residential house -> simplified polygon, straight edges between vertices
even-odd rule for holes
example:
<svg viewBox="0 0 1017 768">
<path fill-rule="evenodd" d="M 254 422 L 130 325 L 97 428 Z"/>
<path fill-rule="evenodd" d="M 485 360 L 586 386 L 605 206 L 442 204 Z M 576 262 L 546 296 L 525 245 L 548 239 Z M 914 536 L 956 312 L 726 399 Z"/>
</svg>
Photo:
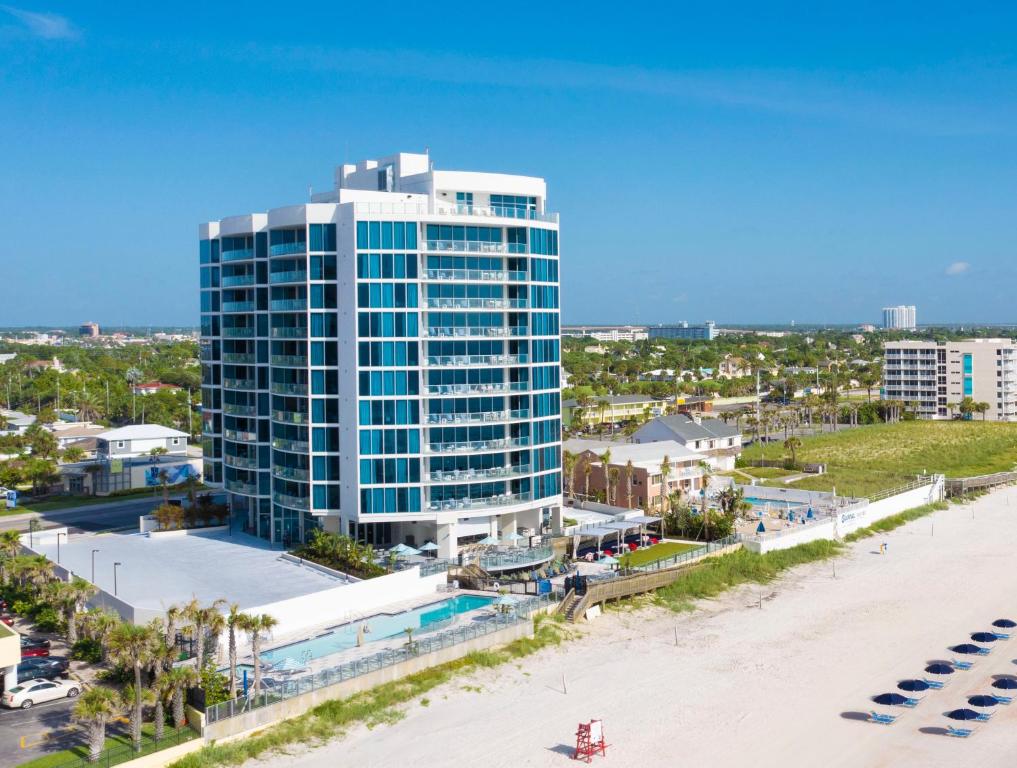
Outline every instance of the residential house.
<svg viewBox="0 0 1017 768">
<path fill-rule="evenodd" d="M 742 441 L 741 430 L 736 426 L 727 424 L 720 420 L 679 413 L 675 415 L 656 418 L 646 423 L 635 432 L 632 438 L 635 443 L 650 443 L 660 441 L 673 441 L 698 454 L 712 466 L 721 471 L 733 469 L 737 455 L 741 453 Z"/>
<path fill-rule="evenodd" d="M 149 381 L 137 385 L 133 388 L 136 395 L 149 395 L 160 391 L 175 392 L 179 392 L 181 388 L 179 386 L 155 381 Z"/>
</svg>

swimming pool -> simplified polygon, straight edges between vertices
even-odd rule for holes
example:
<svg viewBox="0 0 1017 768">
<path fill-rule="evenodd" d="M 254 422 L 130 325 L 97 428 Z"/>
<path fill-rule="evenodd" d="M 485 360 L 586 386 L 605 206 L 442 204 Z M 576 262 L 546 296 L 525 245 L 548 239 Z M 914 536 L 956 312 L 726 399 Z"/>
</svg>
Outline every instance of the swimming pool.
<svg viewBox="0 0 1017 768">
<path fill-rule="evenodd" d="M 407 627 L 419 631 L 449 623 L 454 617 L 489 605 L 497 598 L 474 595 L 459 595 L 453 598 L 426 605 L 416 609 L 395 614 L 378 614 L 365 619 L 335 627 L 316 637 L 269 649 L 261 654 L 261 659 L 266 662 L 274 662 L 290 658 L 305 662 L 356 647 L 360 627 L 364 628 L 363 640 L 365 644 L 402 635 Z"/>
<path fill-rule="evenodd" d="M 808 506 L 806 502 L 799 502 L 781 499 L 769 499 L 750 496 L 746 496 L 743 500 L 757 507 L 764 507 L 770 504 L 773 509 L 796 509 Z"/>
</svg>

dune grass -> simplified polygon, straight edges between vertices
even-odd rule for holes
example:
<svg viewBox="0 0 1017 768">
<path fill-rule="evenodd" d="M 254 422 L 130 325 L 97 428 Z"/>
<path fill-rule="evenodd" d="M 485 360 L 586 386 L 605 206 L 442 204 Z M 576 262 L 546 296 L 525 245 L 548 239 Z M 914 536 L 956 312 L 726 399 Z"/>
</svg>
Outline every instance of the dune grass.
<svg viewBox="0 0 1017 768">
<path fill-rule="evenodd" d="M 282 722 L 241 740 L 207 746 L 171 764 L 170 768 L 208 768 L 239 765 L 251 759 L 282 753 L 292 745 L 315 746 L 342 734 L 353 725 L 363 724 L 369 727 L 398 721 L 403 715 L 402 706 L 460 675 L 484 668 L 494 667 L 529 655 L 543 648 L 560 644 L 572 636 L 567 627 L 556 617 L 540 615 L 534 619 L 535 632 L 533 637 L 520 638 L 501 648 L 472 652 L 464 657 L 342 699 L 328 701 L 299 716 Z"/>
</svg>

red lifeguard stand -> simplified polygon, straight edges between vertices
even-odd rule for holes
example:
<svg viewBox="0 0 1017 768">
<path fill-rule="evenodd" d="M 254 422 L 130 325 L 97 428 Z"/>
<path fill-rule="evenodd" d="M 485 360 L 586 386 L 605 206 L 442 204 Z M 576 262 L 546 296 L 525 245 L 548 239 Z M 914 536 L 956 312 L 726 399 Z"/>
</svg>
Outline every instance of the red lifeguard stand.
<svg viewBox="0 0 1017 768">
<path fill-rule="evenodd" d="M 576 735 L 576 747 L 573 760 L 582 760 L 590 764 L 594 755 L 599 754 L 606 757 L 606 744 L 604 738 L 603 724 L 601 720 L 595 719 L 587 723 L 579 723 Z"/>
</svg>

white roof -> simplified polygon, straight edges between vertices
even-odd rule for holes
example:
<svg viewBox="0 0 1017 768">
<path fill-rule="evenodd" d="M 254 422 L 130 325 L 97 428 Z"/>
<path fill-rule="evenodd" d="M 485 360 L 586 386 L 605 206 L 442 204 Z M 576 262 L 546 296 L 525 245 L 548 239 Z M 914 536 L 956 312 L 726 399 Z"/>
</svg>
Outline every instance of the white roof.
<svg viewBox="0 0 1017 768">
<path fill-rule="evenodd" d="M 96 435 L 97 438 L 105 440 L 131 440 L 160 439 L 176 437 L 187 437 L 187 433 L 157 424 L 146 424 L 142 425 L 131 425 L 107 431 Z"/>
<path fill-rule="evenodd" d="M 599 455 L 607 449 L 611 450 L 611 465 L 625 465 L 630 459 L 633 465 L 648 469 L 658 469 L 665 455 L 673 462 L 680 461 L 702 461 L 702 455 L 673 440 L 665 440 L 646 443 L 625 443 L 580 439 L 570 439 L 563 444 L 563 448 L 577 454 L 587 451 L 592 451 Z"/>
</svg>

